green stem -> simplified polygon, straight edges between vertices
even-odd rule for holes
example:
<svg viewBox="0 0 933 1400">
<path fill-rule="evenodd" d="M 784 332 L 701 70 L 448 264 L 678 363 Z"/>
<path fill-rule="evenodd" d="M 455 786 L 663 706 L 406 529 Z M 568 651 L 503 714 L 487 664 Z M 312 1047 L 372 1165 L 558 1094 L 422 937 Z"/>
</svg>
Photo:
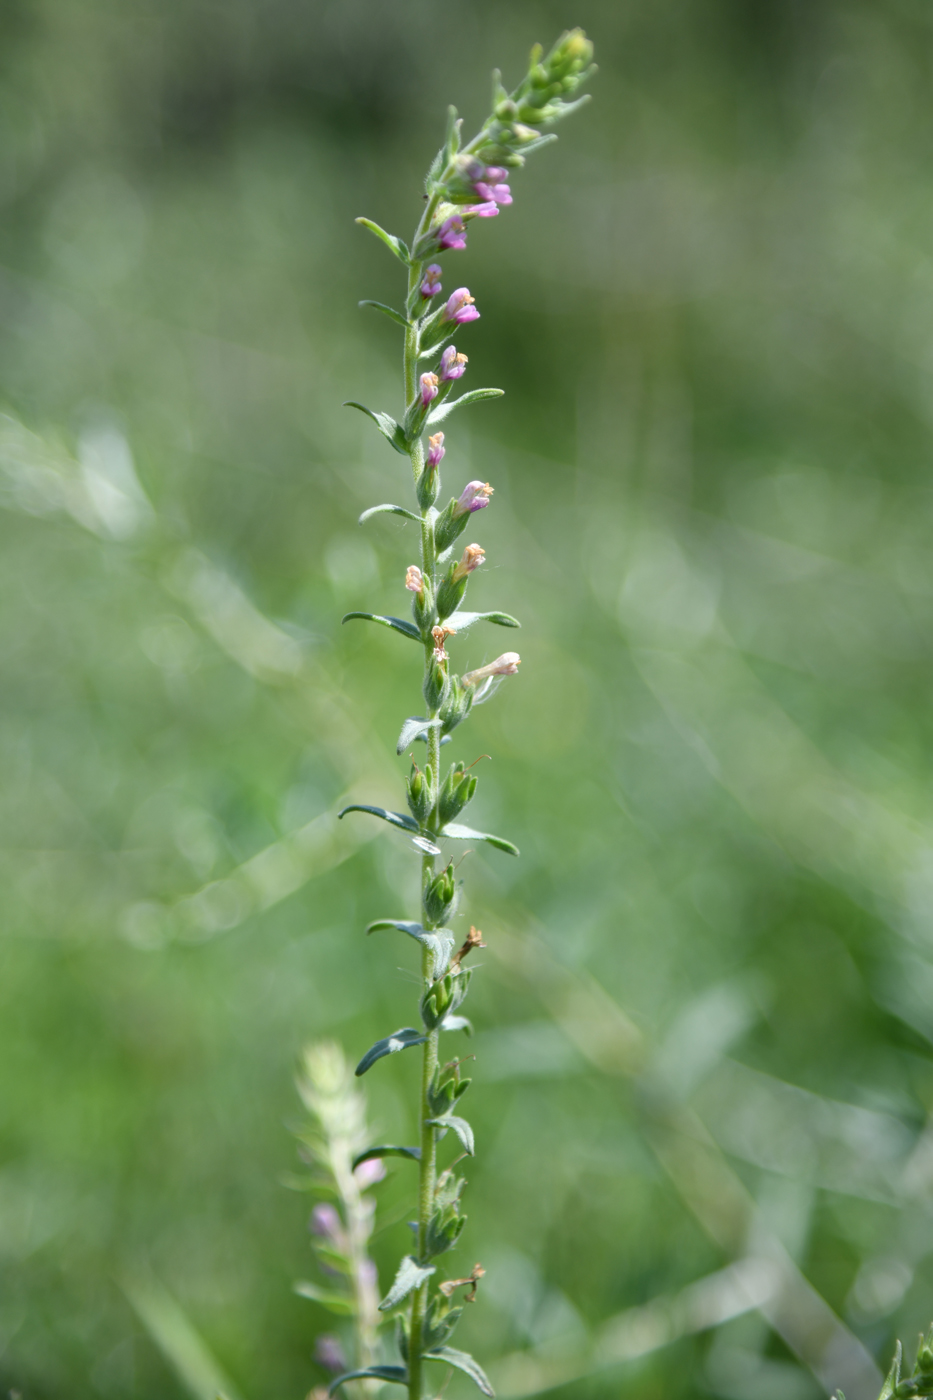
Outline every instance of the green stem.
<svg viewBox="0 0 933 1400">
<path fill-rule="evenodd" d="M 432 1211 L 436 1180 L 436 1129 L 426 1125 L 431 1115 L 428 1100 L 429 1089 L 438 1061 L 438 1030 L 429 1033 L 423 1048 L 419 1108 L 421 1154 L 418 1203 L 418 1255 L 423 1260 L 426 1248 L 428 1225 Z M 427 1281 L 412 1296 L 409 1333 L 409 1400 L 423 1400 L 423 1335 L 428 1299 Z M 417 329 L 413 324 L 406 332 L 404 354 L 404 384 L 406 409 L 417 393 L 419 341 Z M 421 510 L 422 573 L 431 583 L 432 597 L 436 592 L 436 556 L 432 518 L 429 507 Z M 432 768 L 435 784 L 439 786 L 439 730 L 435 727 L 428 730 L 428 763 Z M 411 462 L 415 485 L 425 467 L 423 445 L 420 436 L 411 446 Z M 422 862 L 422 892 L 435 876 L 434 857 L 425 853 Z M 425 948 L 422 955 L 422 979 L 425 991 L 432 983 L 432 956 Z M 422 280 L 422 263 L 410 265 L 408 294 L 410 298 Z M 432 646 L 425 644 L 425 675 L 431 666 Z M 437 824 L 433 812 L 426 825 L 433 827 Z"/>
</svg>

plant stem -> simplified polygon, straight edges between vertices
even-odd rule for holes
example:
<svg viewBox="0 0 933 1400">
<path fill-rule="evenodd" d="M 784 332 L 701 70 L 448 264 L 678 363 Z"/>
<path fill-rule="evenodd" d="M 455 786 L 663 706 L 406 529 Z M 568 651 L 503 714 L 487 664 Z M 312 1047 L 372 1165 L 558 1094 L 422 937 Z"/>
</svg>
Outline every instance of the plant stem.
<svg viewBox="0 0 933 1400">
<path fill-rule="evenodd" d="M 428 1100 L 429 1089 L 438 1061 L 438 1030 L 432 1030 L 423 1045 L 419 1109 L 421 1155 L 418 1206 L 418 1260 L 424 1260 L 428 1225 L 432 1211 L 436 1179 L 436 1129 L 426 1124 L 431 1115 Z M 409 1400 L 422 1400 L 423 1363 L 421 1354 L 428 1290 L 427 1281 L 413 1293 L 410 1315 L 408 1381 Z M 417 330 L 413 324 L 406 333 L 404 355 L 405 408 L 414 401 L 417 389 L 419 344 Z M 436 555 L 430 507 L 423 507 L 421 513 L 422 573 L 430 580 L 432 597 L 436 595 Z M 440 730 L 435 727 L 428 729 L 428 762 L 433 771 L 435 787 L 439 787 Z M 421 436 L 411 446 L 412 471 L 416 486 L 425 465 Z M 435 874 L 434 857 L 426 853 L 422 860 L 422 891 L 428 886 Z M 432 981 L 432 956 L 426 947 L 422 953 L 422 979 L 425 991 Z M 422 278 L 422 263 L 410 265 L 408 295 L 413 295 Z M 430 668 L 432 647 L 425 644 L 425 675 Z M 437 827 L 435 811 L 427 821 L 430 828 Z"/>
</svg>

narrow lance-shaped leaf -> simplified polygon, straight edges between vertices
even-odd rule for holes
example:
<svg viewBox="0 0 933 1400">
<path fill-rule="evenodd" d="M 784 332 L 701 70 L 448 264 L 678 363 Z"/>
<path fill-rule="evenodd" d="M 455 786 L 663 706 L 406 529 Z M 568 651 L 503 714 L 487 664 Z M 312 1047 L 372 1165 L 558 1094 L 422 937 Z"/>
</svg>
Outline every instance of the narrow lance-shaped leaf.
<svg viewBox="0 0 933 1400">
<path fill-rule="evenodd" d="M 415 832 L 419 830 L 417 823 L 408 814 L 393 812 L 378 806 L 363 804 L 350 804 L 338 813 L 338 819 L 342 819 L 348 812 L 355 811 L 365 812 L 378 817 L 393 825 L 410 832 Z"/>
<path fill-rule="evenodd" d="M 397 505 L 386 503 L 366 509 L 359 517 L 358 523 L 362 524 L 374 515 L 381 513 L 393 513 L 420 524 L 420 517 L 411 511 Z"/>
<path fill-rule="evenodd" d="M 484 1395 L 494 1400 L 495 1393 L 484 1371 L 470 1354 L 443 1345 L 421 1354 L 425 1360 L 443 1362 L 461 1371 L 471 1378 Z"/>
<path fill-rule="evenodd" d="M 356 1379 L 369 1378 L 378 1379 L 407 1387 L 408 1381 L 407 1371 L 404 1367 L 387 1365 L 377 1365 L 366 1368 L 345 1373 L 335 1379 L 329 1387 L 328 1394 L 333 1397 L 339 1387 L 349 1381 Z"/>
<path fill-rule="evenodd" d="M 421 1147 L 412 1147 L 393 1145 L 378 1145 L 367 1149 L 353 1159 L 352 1166 L 354 1170 L 363 1163 L 369 1160 L 379 1159 L 395 1156 L 421 1162 Z"/>
<path fill-rule="evenodd" d="M 429 1125 L 444 1129 L 451 1129 L 457 1136 L 468 1155 L 475 1156 L 475 1147 L 473 1131 L 467 1120 L 453 1115 L 446 1115 L 440 1118 L 425 1120 Z"/>
<path fill-rule="evenodd" d="M 355 1071 L 357 1077 L 361 1076 L 381 1058 L 424 1043 L 427 1037 L 413 1028 L 402 1028 L 391 1035 L 375 1043 L 361 1059 Z"/>
<path fill-rule="evenodd" d="M 466 840 L 483 841 L 505 852 L 516 856 L 520 854 L 517 846 L 503 838 L 487 833 L 482 832 L 458 823 L 448 823 L 440 834 L 441 838 L 451 838 L 459 840 Z"/>
<path fill-rule="evenodd" d="M 521 628 L 521 622 L 506 613 L 496 611 L 490 612 L 458 612 L 451 615 L 447 620 L 447 625 L 455 629 L 458 635 L 479 621 L 485 621 L 501 626 L 513 628 Z"/>
<path fill-rule="evenodd" d="M 439 718 L 430 719 L 414 716 L 405 720 L 402 727 L 397 744 L 397 754 L 401 755 L 407 747 L 421 736 L 425 734 L 428 729 L 440 726 L 443 721 Z"/>
<path fill-rule="evenodd" d="M 409 1255 L 404 1257 L 400 1264 L 396 1277 L 386 1296 L 379 1304 L 379 1311 L 388 1311 L 399 1304 L 436 1271 L 433 1265 L 421 1266 L 414 1257 Z"/>
<path fill-rule="evenodd" d="M 402 239 L 387 232 L 374 222 L 364 217 L 359 217 L 354 221 L 371 231 L 378 238 L 407 266 L 409 262 L 409 250 L 407 245 Z"/>
<path fill-rule="evenodd" d="M 449 399 L 429 414 L 426 421 L 426 427 L 433 427 L 447 418 L 455 409 L 478 401 L 500 397 L 504 394 L 504 390 L 493 388 L 484 388 L 470 391 L 453 400 Z"/>
<path fill-rule="evenodd" d="M 342 622 L 355 619 L 369 620 L 397 631 L 411 640 L 422 641 L 421 635 L 415 625 L 407 620 L 388 615 L 379 615 L 363 611 L 351 611 L 344 615 Z"/>
<path fill-rule="evenodd" d="M 369 299 L 363 299 L 358 304 L 362 307 L 371 307 L 380 311 L 401 326 L 407 330 L 410 323 L 403 315 L 387 305 L 377 301 Z"/>
<path fill-rule="evenodd" d="M 390 415 L 372 410 L 357 401 L 345 401 L 343 406 L 353 407 L 371 419 L 381 433 L 395 450 L 406 457 L 409 453 L 409 446 L 402 427 Z"/>
<path fill-rule="evenodd" d="M 367 934 L 377 931 L 394 928 L 407 934 L 430 950 L 433 960 L 433 977 L 435 981 L 446 972 L 455 941 L 455 936 L 449 929 L 425 930 L 420 923 L 401 920 L 377 920 L 367 927 Z"/>
</svg>

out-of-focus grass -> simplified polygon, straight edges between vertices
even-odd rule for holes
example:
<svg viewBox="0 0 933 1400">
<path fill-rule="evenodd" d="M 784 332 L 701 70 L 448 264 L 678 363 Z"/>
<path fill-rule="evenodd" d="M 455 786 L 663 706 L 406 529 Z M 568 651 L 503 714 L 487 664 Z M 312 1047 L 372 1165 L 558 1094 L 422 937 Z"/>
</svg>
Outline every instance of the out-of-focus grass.
<svg viewBox="0 0 933 1400">
<path fill-rule="evenodd" d="M 473 383 L 503 384 L 508 396 L 451 427 L 446 483 L 482 476 L 497 492 L 475 527 L 489 560 L 470 601 L 520 615 L 523 671 L 456 736 L 455 756 L 494 755 L 482 768 L 475 824 L 517 840 L 523 857 L 473 853 L 463 919 L 483 926 L 489 949 L 470 1004 L 477 1026 L 467 1253 L 489 1271 L 459 1340 L 489 1361 L 503 1394 L 690 1395 L 795 1400 L 841 1381 L 850 1400 L 871 1396 L 871 1364 L 933 1313 L 929 1108 L 933 1105 L 933 959 L 931 333 L 933 327 L 930 14 L 912 3 L 674 3 L 430 7 L 420 3 L 71 6 L 24 0 L 7 15 L 0 64 L 0 870 L 3 914 L 0 944 L 0 1379 L 25 1396 L 176 1394 L 169 1333 L 246 1396 L 303 1394 L 322 1378 L 310 1354 L 326 1318 L 289 1288 L 307 1269 L 306 1200 L 278 1184 L 293 1169 L 291 1069 L 300 1043 L 327 1033 L 355 1053 L 412 1015 L 409 948 L 362 937 L 367 921 L 412 910 L 417 868 L 401 836 L 333 813 L 345 795 L 398 806 L 397 726 L 417 704 L 417 658 L 403 639 L 337 619 L 349 607 L 399 612 L 416 540 L 395 518 L 355 524 L 360 509 L 406 492 L 406 467 L 341 400 L 398 408 L 395 328 L 356 310 L 357 298 L 399 295 L 392 261 L 351 222 L 361 212 L 406 235 L 448 100 L 478 118 L 490 66 L 517 72 L 529 42 L 581 22 L 599 44 L 596 102 L 515 180 L 516 204 L 447 266 L 476 295 L 483 319 L 463 335 Z M 414 1065 L 397 1056 L 371 1074 L 371 1112 L 385 1141 L 410 1137 Z M 384 1279 L 406 1246 L 406 1164 L 387 1179 L 377 1257 Z M 145 1328 L 123 1285 L 150 1279 L 173 1329 Z M 496 654 L 488 630 L 457 642 L 463 669 Z"/>
</svg>

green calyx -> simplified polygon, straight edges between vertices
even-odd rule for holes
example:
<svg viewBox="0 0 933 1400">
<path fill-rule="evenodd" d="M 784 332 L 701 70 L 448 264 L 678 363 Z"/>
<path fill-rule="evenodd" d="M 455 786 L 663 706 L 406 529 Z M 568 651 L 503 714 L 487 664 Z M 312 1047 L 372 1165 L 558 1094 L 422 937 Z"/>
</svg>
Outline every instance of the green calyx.
<svg viewBox="0 0 933 1400">
<path fill-rule="evenodd" d="M 429 764 L 422 773 L 417 764 L 413 764 L 407 784 L 407 799 L 410 812 L 421 828 L 425 825 L 435 803 L 435 793 L 433 771 Z"/>
<path fill-rule="evenodd" d="M 435 1190 L 433 1208 L 426 1231 L 425 1254 L 427 1258 L 433 1258 L 448 1251 L 455 1245 L 468 1217 L 460 1213 L 459 1197 L 466 1181 L 448 1169 L 439 1176 Z"/>
<path fill-rule="evenodd" d="M 424 890 L 422 898 L 423 906 L 428 922 L 435 925 L 444 924 L 454 908 L 457 895 L 457 889 L 453 864 L 451 863 L 431 880 Z"/>
<path fill-rule="evenodd" d="M 441 978 L 434 982 L 421 999 L 421 1014 L 424 1025 L 429 1030 L 436 1029 L 448 1014 L 455 1013 L 466 998 L 472 973 L 470 969 L 462 969 L 458 967 L 448 972 Z"/>
<path fill-rule="evenodd" d="M 441 826 L 456 818 L 473 798 L 477 784 L 477 778 L 465 771 L 463 763 L 461 762 L 451 767 L 439 794 L 438 803 L 439 818 Z"/>
</svg>

